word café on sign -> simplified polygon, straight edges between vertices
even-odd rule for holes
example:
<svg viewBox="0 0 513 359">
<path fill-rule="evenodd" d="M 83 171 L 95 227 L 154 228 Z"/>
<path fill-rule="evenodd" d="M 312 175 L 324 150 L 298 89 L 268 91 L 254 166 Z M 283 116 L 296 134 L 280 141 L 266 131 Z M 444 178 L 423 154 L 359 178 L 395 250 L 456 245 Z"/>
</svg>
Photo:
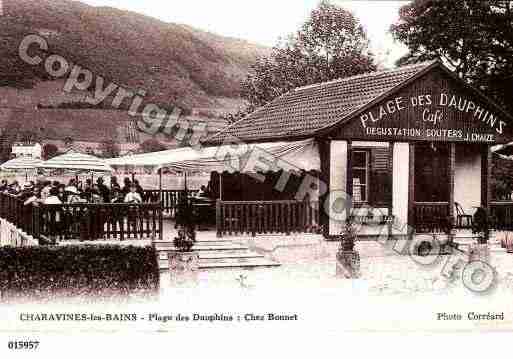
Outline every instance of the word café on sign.
<svg viewBox="0 0 513 359">
<path fill-rule="evenodd" d="M 383 103 L 376 108 L 360 115 L 361 126 L 366 136 L 416 138 L 424 140 L 437 140 L 442 139 L 459 141 L 482 142 L 487 142 L 491 143 L 495 141 L 495 136 L 503 134 L 507 123 L 480 104 L 467 98 L 447 93 L 441 93 L 436 95 L 428 94 L 418 95 L 410 97 L 396 97 Z"/>
</svg>

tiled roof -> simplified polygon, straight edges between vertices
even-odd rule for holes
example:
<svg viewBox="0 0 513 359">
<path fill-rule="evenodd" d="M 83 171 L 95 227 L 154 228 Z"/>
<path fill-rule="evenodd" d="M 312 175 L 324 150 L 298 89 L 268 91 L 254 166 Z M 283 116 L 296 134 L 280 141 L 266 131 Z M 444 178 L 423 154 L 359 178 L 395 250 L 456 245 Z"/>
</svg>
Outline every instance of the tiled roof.
<svg viewBox="0 0 513 359">
<path fill-rule="evenodd" d="M 324 83 L 298 88 L 283 95 L 221 131 L 206 141 L 210 143 L 220 143 L 226 138 L 234 137 L 243 141 L 271 140 L 277 139 L 312 136 L 319 130 L 337 123 L 356 110 L 378 98 L 406 81 L 431 66 L 435 62 L 429 62 L 415 65 L 400 67 L 393 70 L 382 71 L 359 75 Z"/>
</svg>

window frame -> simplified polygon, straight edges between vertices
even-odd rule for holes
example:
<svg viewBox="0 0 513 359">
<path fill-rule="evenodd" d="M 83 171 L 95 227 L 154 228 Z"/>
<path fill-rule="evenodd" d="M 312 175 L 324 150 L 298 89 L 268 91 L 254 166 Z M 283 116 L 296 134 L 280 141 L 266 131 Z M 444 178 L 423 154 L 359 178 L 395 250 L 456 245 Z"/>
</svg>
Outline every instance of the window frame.
<svg viewBox="0 0 513 359">
<path fill-rule="evenodd" d="M 370 178 L 371 166 L 371 151 L 367 148 L 353 148 L 351 151 L 351 177 L 352 191 L 351 195 L 354 203 L 359 204 L 365 204 L 369 203 L 369 187 L 370 183 L 369 182 Z M 360 190 L 363 186 L 365 189 L 365 200 L 355 201 L 354 190 L 355 187 L 354 182 L 354 174 L 355 170 L 361 171 L 365 171 L 365 184 L 359 184 Z M 354 166 L 354 153 L 365 153 L 365 167 L 359 167 Z"/>
</svg>

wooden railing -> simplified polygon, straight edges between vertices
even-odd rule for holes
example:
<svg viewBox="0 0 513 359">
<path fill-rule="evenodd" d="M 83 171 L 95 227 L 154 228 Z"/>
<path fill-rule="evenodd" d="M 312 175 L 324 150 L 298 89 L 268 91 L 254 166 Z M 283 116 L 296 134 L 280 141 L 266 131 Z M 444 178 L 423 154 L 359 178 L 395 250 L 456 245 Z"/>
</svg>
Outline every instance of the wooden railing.
<svg viewBox="0 0 513 359">
<path fill-rule="evenodd" d="M 450 212 L 448 202 L 414 202 L 414 228 L 417 233 L 442 233 L 446 231 Z"/>
<path fill-rule="evenodd" d="M 152 203 L 161 202 L 163 211 L 173 216 L 176 212 L 180 190 L 161 190 L 163 191 L 155 190 L 145 190 L 144 193 L 146 201 Z M 187 190 L 188 195 L 192 195 L 198 192 L 198 190 Z"/>
<path fill-rule="evenodd" d="M 490 214 L 494 223 L 495 229 L 500 230 L 513 230 L 513 201 L 495 201 L 490 203 Z"/>
<path fill-rule="evenodd" d="M 25 205 L 21 199 L 10 194 L 0 193 L 0 216 L 37 239 L 48 238 L 61 240 L 72 239 L 88 240 L 107 239 L 116 239 L 120 240 L 150 238 L 162 238 L 162 209 L 160 203 L 130 204 L 95 204 L 89 203 L 38 205 Z"/>
<path fill-rule="evenodd" d="M 258 234 L 283 233 L 288 235 L 292 233 L 317 233 L 319 230 L 319 217 L 318 202 L 288 201 L 217 201 L 216 206 L 216 217 L 217 235 L 220 237 L 226 235 L 241 235 L 246 234 L 254 236 Z"/>
<path fill-rule="evenodd" d="M 13 195 L 4 193 L 0 193 L 0 217 L 15 225 L 27 233 L 31 235 L 37 231 L 38 222 L 36 217 L 39 214 L 35 211 L 33 206 L 25 206 L 23 200 Z"/>
<path fill-rule="evenodd" d="M 78 238 L 82 240 L 97 239 L 116 239 L 123 240 L 128 239 L 159 238 L 162 230 L 162 212 L 159 203 L 153 204 L 102 204 L 79 203 L 75 204 L 69 204 L 45 205 L 39 208 L 39 233 L 48 237 L 56 237 L 61 240 Z"/>
</svg>

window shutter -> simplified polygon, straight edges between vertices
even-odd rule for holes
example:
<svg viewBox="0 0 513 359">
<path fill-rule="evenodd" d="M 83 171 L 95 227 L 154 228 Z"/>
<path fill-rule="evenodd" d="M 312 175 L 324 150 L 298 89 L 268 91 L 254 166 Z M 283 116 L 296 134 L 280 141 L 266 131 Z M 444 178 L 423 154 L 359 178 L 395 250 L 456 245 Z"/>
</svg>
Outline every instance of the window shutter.
<svg viewBox="0 0 513 359">
<path fill-rule="evenodd" d="M 382 206 L 387 204 L 391 199 L 391 175 L 389 167 L 389 149 L 385 147 L 371 148 L 371 170 L 370 174 L 369 203 L 375 206 Z"/>
</svg>

